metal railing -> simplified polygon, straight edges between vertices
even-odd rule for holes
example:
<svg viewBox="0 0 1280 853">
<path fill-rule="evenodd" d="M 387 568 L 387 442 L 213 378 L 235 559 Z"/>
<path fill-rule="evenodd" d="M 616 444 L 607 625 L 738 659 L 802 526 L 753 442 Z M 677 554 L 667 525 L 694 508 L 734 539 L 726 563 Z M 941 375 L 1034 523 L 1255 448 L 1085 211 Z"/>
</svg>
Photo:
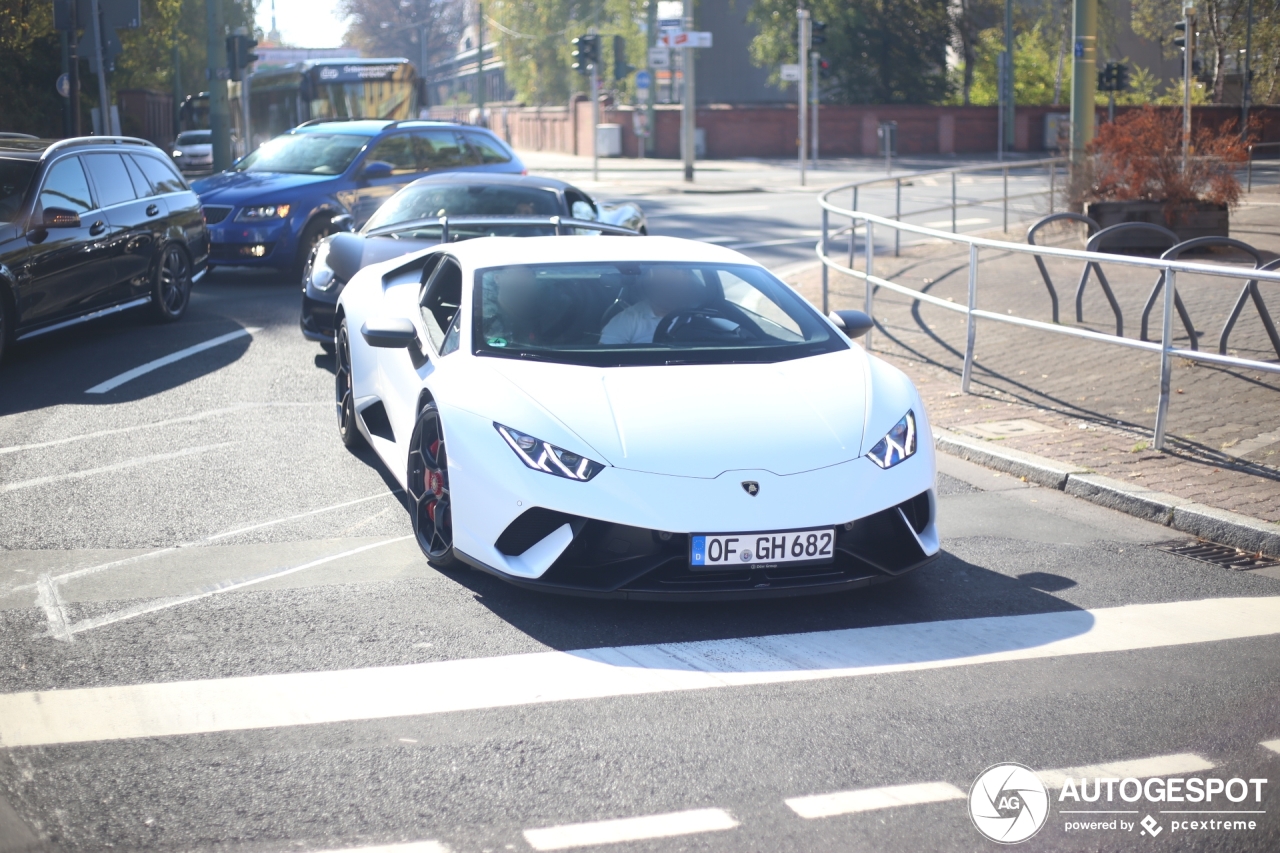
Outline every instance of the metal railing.
<svg viewBox="0 0 1280 853">
<path fill-rule="evenodd" d="M 995 240 L 904 223 L 893 218 L 840 207 L 830 200 L 832 195 L 867 183 L 843 185 L 823 192 L 818 199 L 823 212 L 823 231 L 815 250 L 823 265 L 822 300 L 824 313 L 829 310 L 828 271 L 833 270 L 865 281 L 865 313 L 874 318 L 874 290 L 879 286 L 917 301 L 966 315 L 966 339 L 961 377 L 961 392 L 970 393 L 978 320 L 988 320 L 1055 334 L 1156 353 L 1160 356 L 1160 384 L 1153 445 L 1158 451 L 1164 448 L 1168 413 L 1172 359 L 1176 357 L 1209 364 L 1280 374 L 1280 364 L 1174 347 L 1173 342 L 1173 321 L 1178 273 L 1197 274 L 1280 284 L 1280 272 L 1235 268 L 1156 258 L 1145 258 Z M 986 248 L 1014 254 L 1039 255 L 1080 261 L 1086 264 L 1104 263 L 1149 269 L 1163 274 L 1163 307 L 1160 343 L 1156 343 L 978 309 L 979 250 Z M 876 225 L 927 237 L 969 246 L 967 304 L 961 305 L 894 282 L 874 274 Z M 831 214 L 849 218 L 849 260 L 846 266 L 830 256 L 829 218 Z M 857 222 L 865 223 L 863 271 L 854 268 Z M 872 350 L 874 328 L 863 337 L 866 348 Z"/>
<path fill-rule="evenodd" d="M 1252 185 L 1253 163 L 1254 158 L 1253 153 L 1256 148 L 1280 148 L 1280 142 L 1267 142 L 1265 143 L 1254 143 L 1247 146 L 1248 153 L 1246 170 L 1247 174 L 1246 191 L 1251 193 Z"/>
<path fill-rule="evenodd" d="M 852 209 L 858 209 L 860 189 L 881 184 L 893 184 L 895 188 L 895 204 L 894 221 L 901 221 L 903 214 L 901 207 L 903 181 L 910 183 L 922 178 L 944 175 L 950 176 L 950 204 L 908 211 L 905 215 L 912 216 L 949 210 L 951 215 L 951 233 L 957 233 L 957 210 L 964 207 L 993 205 L 998 199 L 958 199 L 958 176 L 975 173 L 1002 172 L 1003 193 L 999 199 L 1002 205 L 1004 230 L 1008 231 L 1009 201 L 1044 195 L 1043 190 L 1009 196 L 1009 170 L 1047 167 L 1049 172 L 1049 214 L 1053 212 L 1058 167 L 1067 164 L 1066 158 L 1056 157 L 1036 160 L 1010 161 L 986 165 L 913 172 L 904 175 L 870 179 L 841 186 L 828 192 L 852 190 Z M 900 243 L 895 232 L 894 255 L 900 254 Z"/>
</svg>

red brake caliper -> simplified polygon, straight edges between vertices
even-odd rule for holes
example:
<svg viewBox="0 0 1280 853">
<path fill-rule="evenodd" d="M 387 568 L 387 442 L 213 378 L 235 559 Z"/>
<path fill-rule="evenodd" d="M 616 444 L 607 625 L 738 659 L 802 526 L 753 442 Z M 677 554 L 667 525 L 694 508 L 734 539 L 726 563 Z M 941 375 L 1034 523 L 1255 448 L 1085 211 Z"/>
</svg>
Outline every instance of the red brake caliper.
<svg viewBox="0 0 1280 853">
<path fill-rule="evenodd" d="M 424 476 L 424 484 L 425 490 L 433 495 L 435 499 L 431 500 L 427 507 L 428 514 L 433 523 L 435 522 L 435 513 L 438 502 L 438 498 L 442 496 L 444 488 L 442 474 L 438 469 L 428 466 Z M 438 459 L 438 450 L 441 442 L 437 440 L 430 445 L 429 452 L 433 458 Z"/>
</svg>

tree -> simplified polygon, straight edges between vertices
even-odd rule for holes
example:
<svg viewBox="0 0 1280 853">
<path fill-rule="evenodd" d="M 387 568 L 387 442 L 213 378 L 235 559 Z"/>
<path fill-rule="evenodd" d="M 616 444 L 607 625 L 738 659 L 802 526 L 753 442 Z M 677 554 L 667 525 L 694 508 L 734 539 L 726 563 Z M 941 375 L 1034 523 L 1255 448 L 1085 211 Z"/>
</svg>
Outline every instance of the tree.
<svg viewBox="0 0 1280 853">
<path fill-rule="evenodd" d="M 634 65 L 647 49 L 647 42 L 639 27 L 646 15 L 647 0 L 506 0 L 493 0 L 488 8 L 492 10 L 491 24 L 497 31 L 506 68 L 507 81 L 522 102 L 536 104 L 565 103 L 573 92 L 586 90 L 585 79 L 571 71 L 572 39 L 595 27 L 602 36 L 600 80 L 623 96 L 629 95 L 633 87 L 630 79 L 614 85 L 611 78 L 613 34 L 625 36 L 628 56 Z"/>
<path fill-rule="evenodd" d="M 946 53 L 951 27 L 946 0 L 814 0 L 809 5 L 813 18 L 827 23 L 827 41 L 820 50 L 833 69 L 833 79 L 822 95 L 824 100 L 847 103 L 937 103 L 947 95 Z M 796 13 L 792 0 L 756 0 L 747 17 L 760 28 L 751 45 L 751 56 L 758 66 L 769 67 L 797 61 Z M 780 85 L 780 75 L 775 71 L 772 80 Z"/>
<path fill-rule="evenodd" d="M 1015 37 L 1014 56 L 1014 89 L 1015 105 L 1034 105 L 1051 104 L 1057 87 L 1069 90 L 1071 78 L 1070 65 L 1064 66 L 1060 81 L 1058 77 L 1059 47 L 1055 38 L 1044 30 L 1041 24 L 1036 24 L 1032 29 L 1020 33 Z M 993 105 L 998 103 L 997 56 L 1004 50 L 1003 27 L 994 27 L 980 32 L 974 48 L 974 65 L 970 102 L 976 105 Z"/>
<path fill-rule="evenodd" d="M 420 39 L 425 35 L 425 58 L 428 66 L 454 54 L 465 24 L 466 7 L 461 0 L 340 0 L 339 9 L 350 20 L 345 42 L 360 49 L 366 56 L 407 57 L 416 65 L 421 64 L 424 51 Z"/>
</svg>

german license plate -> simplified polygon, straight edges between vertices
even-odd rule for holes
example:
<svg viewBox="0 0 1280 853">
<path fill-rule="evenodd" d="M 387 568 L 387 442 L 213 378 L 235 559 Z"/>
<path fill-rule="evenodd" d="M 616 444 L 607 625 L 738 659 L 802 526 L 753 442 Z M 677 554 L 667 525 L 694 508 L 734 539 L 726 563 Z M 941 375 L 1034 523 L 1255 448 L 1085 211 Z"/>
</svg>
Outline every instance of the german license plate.
<svg viewBox="0 0 1280 853">
<path fill-rule="evenodd" d="M 831 563 L 834 558 L 835 530 L 829 527 L 802 530 L 722 534 L 695 534 L 691 536 L 690 567 L 694 570 L 705 570 L 739 568 L 765 568 L 783 565 L 798 566 Z"/>
</svg>

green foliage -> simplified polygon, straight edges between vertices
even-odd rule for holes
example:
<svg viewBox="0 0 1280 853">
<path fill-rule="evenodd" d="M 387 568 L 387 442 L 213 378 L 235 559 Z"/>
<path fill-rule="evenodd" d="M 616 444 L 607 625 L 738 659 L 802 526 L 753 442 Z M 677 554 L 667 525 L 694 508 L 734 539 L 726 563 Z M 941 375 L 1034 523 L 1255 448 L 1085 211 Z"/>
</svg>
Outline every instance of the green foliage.
<svg viewBox="0 0 1280 853">
<path fill-rule="evenodd" d="M 47 0 L 0 0 L 0 79 L 4 80 L 4 95 L 0 99 L 0 129 L 61 137 L 64 100 L 55 91 L 56 78 L 62 73 L 59 35 L 53 28 L 52 3 Z M 121 89 L 146 88 L 169 92 L 173 90 L 174 50 L 176 45 L 185 92 L 193 94 L 205 89 L 206 43 L 206 8 L 203 0 L 141 0 L 141 26 L 136 30 L 118 30 L 123 52 L 108 78 L 112 95 Z M 97 82 L 88 60 L 80 59 L 82 127 L 89 128 L 88 109 L 97 105 Z M 225 23 L 231 28 L 253 25 L 252 6 L 232 0 L 222 0 Z"/>
<path fill-rule="evenodd" d="M 831 83 L 823 91 L 823 100 L 838 103 L 938 103 L 946 97 L 948 85 L 945 65 L 950 29 L 946 0 L 815 0 L 808 4 L 814 19 L 827 23 L 827 42 L 818 49 L 830 63 L 834 73 Z M 751 57 L 758 66 L 774 68 L 771 81 L 782 86 L 777 66 L 798 61 L 796 5 L 790 0 L 755 0 L 747 19 L 758 26 L 760 32 L 751 43 Z"/>
<path fill-rule="evenodd" d="M 647 0 L 602 0 L 597 11 L 591 0 L 493 0 L 488 9 L 498 24 L 496 28 L 506 66 L 507 82 L 516 90 L 519 101 L 532 104 L 564 104 L 573 92 L 586 92 L 586 78 L 572 71 L 572 39 L 586 33 L 594 24 L 602 36 L 600 78 L 605 89 L 614 89 L 623 99 L 630 97 L 634 86 L 632 77 L 614 84 L 612 80 L 613 54 L 613 35 L 625 36 L 630 64 L 640 66 L 647 49 L 646 38 L 639 28 L 647 13 Z"/>
<path fill-rule="evenodd" d="M 1031 29 L 1017 34 L 1014 43 L 1014 81 L 1015 103 L 1019 105 L 1043 105 L 1052 103 L 1058 64 L 1059 45 L 1056 37 L 1047 34 L 1044 23 L 1037 23 Z M 997 57 L 1003 50 L 1003 27 L 994 27 L 980 32 L 975 45 L 975 64 L 970 102 L 975 105 L 993 105 L 998 104 Z M 1069 55 L 1062 63 L 1061 103 L 1068 102 L 1070 95 L 1072 71 Z M 958 69 L 952 73 L 958 76 L 962 72 Z"/>
</svg>

